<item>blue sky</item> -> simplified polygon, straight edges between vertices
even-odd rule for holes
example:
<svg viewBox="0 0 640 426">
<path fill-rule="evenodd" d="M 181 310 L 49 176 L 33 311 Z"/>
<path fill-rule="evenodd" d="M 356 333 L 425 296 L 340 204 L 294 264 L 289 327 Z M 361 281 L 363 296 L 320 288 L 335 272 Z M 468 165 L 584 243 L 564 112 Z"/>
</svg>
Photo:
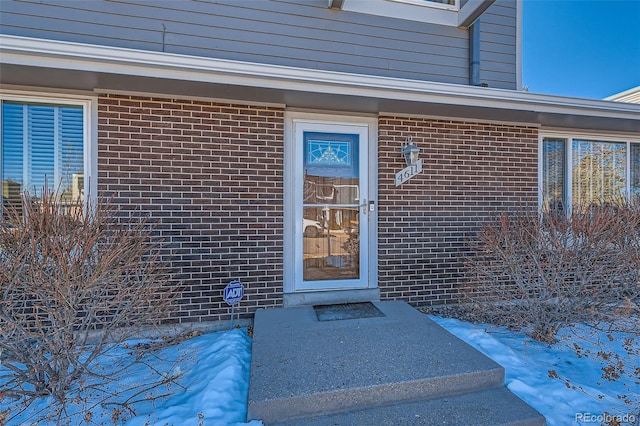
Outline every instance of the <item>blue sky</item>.
<svg viewBox="0 0 640 426">
<path fill-rule="evenodd" d="M 523 0 L 523 86 L 528 87 L 530 92 L 596 99 L 601 99 L 611 95 L 640 85 L 640 0 Z"/>
</svg>

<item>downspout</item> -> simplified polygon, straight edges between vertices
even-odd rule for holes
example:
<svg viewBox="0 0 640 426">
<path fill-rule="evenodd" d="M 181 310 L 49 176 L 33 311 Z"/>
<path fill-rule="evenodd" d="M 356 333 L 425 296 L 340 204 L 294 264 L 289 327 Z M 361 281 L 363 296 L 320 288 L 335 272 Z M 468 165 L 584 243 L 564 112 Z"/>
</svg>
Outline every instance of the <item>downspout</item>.
<svg viewBox="0 0 640 426">
<path fill-rule="evenodd" d="M 474 23 L 469 26 L 469 84 L 473 86 L 481 86 L 480 77 L 480 23 L 478 19 Z"/>
</svg>

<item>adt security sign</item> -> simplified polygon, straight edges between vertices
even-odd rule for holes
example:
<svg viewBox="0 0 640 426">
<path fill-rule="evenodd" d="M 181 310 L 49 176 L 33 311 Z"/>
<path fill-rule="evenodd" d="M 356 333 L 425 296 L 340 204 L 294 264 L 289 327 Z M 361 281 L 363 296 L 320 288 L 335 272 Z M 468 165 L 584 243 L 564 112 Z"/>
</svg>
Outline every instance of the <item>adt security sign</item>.
<svg viewBox="0 0 640 426">
<path fill-rule="evenodd" d="M 223 298 L 227 304 L 233 306 L 238 304 L 244 295 L 244 288 L 241 282 L 237 280 L 233 280 L 224 288 Z"/>
</svg>

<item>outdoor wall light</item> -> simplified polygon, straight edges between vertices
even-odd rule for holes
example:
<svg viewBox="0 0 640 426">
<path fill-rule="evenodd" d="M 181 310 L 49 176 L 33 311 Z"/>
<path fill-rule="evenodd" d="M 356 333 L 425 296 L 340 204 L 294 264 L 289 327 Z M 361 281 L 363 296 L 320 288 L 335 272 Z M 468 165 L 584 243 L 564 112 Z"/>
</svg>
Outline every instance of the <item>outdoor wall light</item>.
<svg viewBox="0 0 640 426">
<path fill-rule="evenodd" d="M 407 166 L 417 165 L 419 153 L 420 150 L 414 143 L 411 136 L 408 136 L 405 145 L 402 147 L 401 152 L 405 159 Z"/>
</svg>

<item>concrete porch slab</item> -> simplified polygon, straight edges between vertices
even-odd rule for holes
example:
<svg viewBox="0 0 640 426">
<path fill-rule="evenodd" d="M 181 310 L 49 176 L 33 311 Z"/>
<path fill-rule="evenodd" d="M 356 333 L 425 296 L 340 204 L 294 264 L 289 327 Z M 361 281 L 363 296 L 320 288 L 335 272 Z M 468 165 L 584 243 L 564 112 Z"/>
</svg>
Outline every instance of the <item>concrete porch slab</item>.
<svg viewBox="0 0 640 426">
<path fill-rule="evenodd" d="M 312 306 L 263 310 L 257 311 L 254 322 L 254 335 L 247 419 L 261 419 L 266 424 L 297 418 L 331 415 L 406 402 L 428 400 L 449 395 L 473 392 L 502 386 L 504 379 L 503 368 L 442 328 L 406 303 L 397 301 L 372 302 L 385 316 L 328 321 L 319 321 Z"/>
</svg>

